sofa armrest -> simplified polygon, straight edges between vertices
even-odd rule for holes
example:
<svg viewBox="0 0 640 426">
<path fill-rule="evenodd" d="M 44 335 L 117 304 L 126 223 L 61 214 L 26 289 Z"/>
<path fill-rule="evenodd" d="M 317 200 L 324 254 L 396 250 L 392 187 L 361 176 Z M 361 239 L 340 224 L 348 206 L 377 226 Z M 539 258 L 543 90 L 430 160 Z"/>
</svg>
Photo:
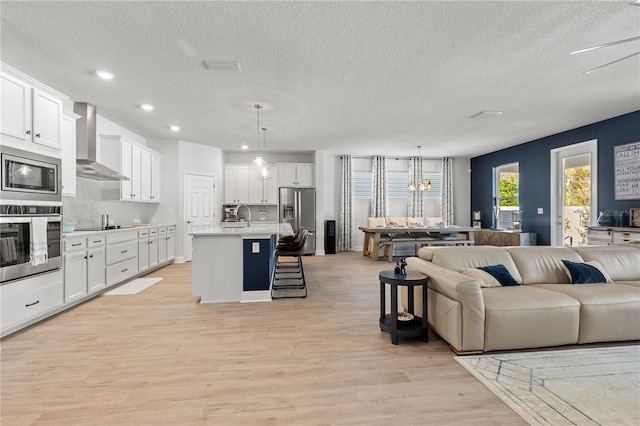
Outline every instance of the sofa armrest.
<svg viewBox="0 0 640 426">
<path fill-rule="evenodd" d="M 433 290 L 461 304 L 462 326 L 461 335 L 462 348 L 456 348 L 462 351 L 482 350 L 484 346 L 485 312 L 483 295 L 479 283 L 475 280 L 463 274 L 439 266 L 419 258 L 411 257 L 407 259 L 407 269 L 424 273 L 428 276 L 428 286 Z"/>
</svg>

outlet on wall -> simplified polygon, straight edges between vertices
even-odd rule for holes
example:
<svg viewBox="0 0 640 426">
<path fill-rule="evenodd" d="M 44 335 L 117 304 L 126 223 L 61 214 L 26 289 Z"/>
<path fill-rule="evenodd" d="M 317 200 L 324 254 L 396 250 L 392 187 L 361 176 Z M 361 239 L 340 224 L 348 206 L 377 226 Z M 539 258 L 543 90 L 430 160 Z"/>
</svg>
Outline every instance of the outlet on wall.
<svg viewBox="0 0 640 426">
<path fill-rule="evenodd" d="M 134 218 L 133 221 L 134 224 L 138 224 L 141 223 L 140 219 L 138 218 Z"/>
</svg>

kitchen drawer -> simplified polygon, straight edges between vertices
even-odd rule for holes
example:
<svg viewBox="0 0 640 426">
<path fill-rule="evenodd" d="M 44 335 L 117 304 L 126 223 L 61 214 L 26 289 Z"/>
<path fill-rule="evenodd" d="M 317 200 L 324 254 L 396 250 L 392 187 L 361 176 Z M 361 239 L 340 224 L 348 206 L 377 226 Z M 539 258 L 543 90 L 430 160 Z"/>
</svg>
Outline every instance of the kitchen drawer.
<svg viewBox="0 0 640 426">
<path fill-rule="evenodd" d="M 87 245 L 87 238 L 83 237 L 76 238 L 64 238 L 64 251 L 67 252 L 78 250 L 86 249 Z"/>
<path fill-rule="evenodd" d="M 175 231 L 175 226 L 168 226 L 167 229 L 167 233 L 170 234 L 174 233 Z"/>
<path fill-rule="evenodd" d="M 138 231 L 134 230 L 129 230 L 127 231 L 113 231 L 108 234 L 106 242 L 109 244 L 119 243 L 127 241 L 136 240 L 138 239 Z"/>
<path fill-rule="evenodd" d="M 27 320 L 45 312 L 55 308 L 63 304 L 64 291 L 63 286 L 63 282 L 60 281 L 10 297 L 4 298 L 0 301 L 1 318 L 2 328 L 5 329 L 11 326 Z"/>
<path fill-rule="evenodd" d="M 107 246 L 106 251 L 106 264 L 110 265 L 132 258 L 137 258 L 138 255 L 138 243 L 137 238 L 135 241 L 131 241 L 124 243 Z"/>
<path fill-rule="evenodd" d="M 158 234 L 161 235 L 166 235 L 167 231 L 167 228 L 165 227 L 160 227 L 162 228 L 158 228 Z"/>
<path fill-rule="evenodd" d="M 91 248 L 92 247 L 96 247 L 104 245 L 106 242 L 106 237 L 105 233 L 100 235 L 92 236 L 87 237 L 87 247 Z"/>
<path fill-rule="evenodd" d="M 149 236 L 154 237 L 152 236 L 157 236 L 158 234 L 158 228 L 153 228 L 149 230 Z"/>
<path fill-rule="evenodd" d="M 143 230 L 138 231 L 138 238 L 147 238 L 149 235 L 149 230 L 147 229 Z"/>
<path fill-rule="evenodd" d="M 106 268 L 106 276 L 107 286 L 113 285 L 113 284 L 121 282 L 137 274 L 138 272 L 138 258 L 133 258 L 117 264 L 113 265 Z"/>
</svg>

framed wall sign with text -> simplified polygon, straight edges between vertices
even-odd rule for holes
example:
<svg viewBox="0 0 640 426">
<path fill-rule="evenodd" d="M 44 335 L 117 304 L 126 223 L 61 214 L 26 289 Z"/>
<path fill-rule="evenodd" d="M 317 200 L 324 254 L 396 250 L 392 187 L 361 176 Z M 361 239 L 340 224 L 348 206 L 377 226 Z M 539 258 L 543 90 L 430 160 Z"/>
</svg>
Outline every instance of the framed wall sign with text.
<svg viewBox="0 0 640 426">
<path fill-rule="evenodd" d="M 633 200 L 640 199 L 640 141 L 628 144 L 615 146 L 614 150 L 615 196 L 615 200 Z"/>
</svg>

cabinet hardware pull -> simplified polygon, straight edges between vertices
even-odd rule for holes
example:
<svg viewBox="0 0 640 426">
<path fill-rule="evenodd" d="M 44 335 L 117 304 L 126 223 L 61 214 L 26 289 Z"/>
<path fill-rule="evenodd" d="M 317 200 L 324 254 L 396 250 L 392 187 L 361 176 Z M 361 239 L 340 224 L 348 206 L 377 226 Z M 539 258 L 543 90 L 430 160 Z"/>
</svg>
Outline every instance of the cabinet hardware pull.
<svg viewBox="0 0 640 426">
<path fill-rule="evenodd" d="M 125 272 L 128 271 L 128 268 L 123 269 L 125 270 L 121 270 L 121 272 Z"/>
<path fill-rule="evenodd" d="M 84 256 L 84 259 L 87 259 L 87 256 Z"/>
<path fill-rule="evenodd" d="M 29 135 L 31 134 L 31 130 L 26 130 L 26 134 Z"/>
<path fill-rule="evenodd" d="M 36 133 L 36 137 L 39 138 L 41 137 L 41 134 L 40 133 Z"/>
<path fill-rule="evenodd" d="M 92 258 L 95 256 L 92 254 L 88 257 Z"/>
<path fill-rule="evenodd" d="M 37 304 L 41 302 L 38 300 L 34 302 L 29 304 L 26 304 L 25 307 L 29 307 Z"/>
<path fill-rule="evenodd" d="M 121 254 L 127 253 L 128 250 L 123 250 L 125 251 L 121 251 Z"/>
<path fill-rule="evenodd" d="M 72 244 L 72 246 L 79 246 L 83 244 L 81 243 L 74 243 L 76 244 Z"/>
</svg>

